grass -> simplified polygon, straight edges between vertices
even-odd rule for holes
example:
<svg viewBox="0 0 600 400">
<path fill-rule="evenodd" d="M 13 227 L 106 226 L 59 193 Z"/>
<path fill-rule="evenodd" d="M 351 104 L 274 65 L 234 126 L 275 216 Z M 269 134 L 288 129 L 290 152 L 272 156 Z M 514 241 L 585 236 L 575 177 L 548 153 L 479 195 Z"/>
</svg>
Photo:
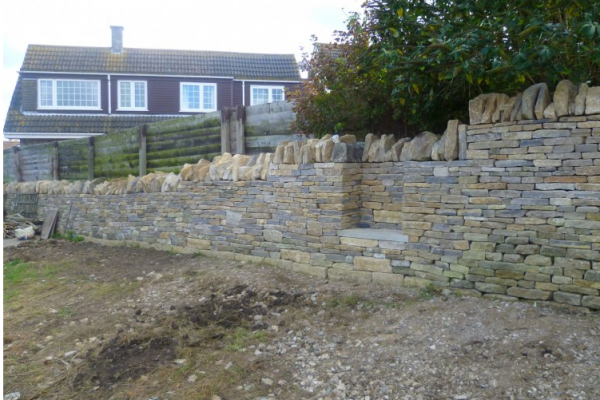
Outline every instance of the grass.
<svg viewBox="0 0 600 400">
<path fill-rule="evenodd" d="M 3 271 L 4 287 L 3 300 L 8 301 L 15 297 L 21 291 L 19 290 L 26 282 L 33 280 L 39 281 L 48 280 L 52 280 L 62 268 L 52 265 L 47 265 L 39 266 L 30 264 L 20 259 L 15 259 L 4 264 Z"/>
<path fill-rule="evenodd" d="M 73 232 L 73 231 L 69 230 L 64 234 L 58 233 L 58 232 L 53 234 L 52 237 L 56 239 L 62 239 L 67 240 L 73 242 L 79 242 L 84 241 L 84 237 L 77 235 Z"/>
<path fill-rule="evenodd" d="M 354 296 L 341 296 L 343 297 L 338 297 L 330 299 L 327 300 L 326 305 L 331 308 L 344 307 L 348 307 L 352 308 L 357 306 L 359 302 L 360 301 L 358 297 Z"/>
<path fill-rule="evenodd" d="M 424 287 L 419 290 L 419 297 L 424 300 L 428 300 L 432 298 L 436 295 L 442 292 L 440 288 L 430 284 Z"/>
<path fill-rule="evenodd" d="M 252 332 L 242 327 L 238 327 L 229 338 L 229 342 L 226 347 L 229 351 L 241 351 L 251 345 L 258 343 L 265 343 L 267 340 L 267 333 L 264 331 L 258 331 Z"/>
</svg>

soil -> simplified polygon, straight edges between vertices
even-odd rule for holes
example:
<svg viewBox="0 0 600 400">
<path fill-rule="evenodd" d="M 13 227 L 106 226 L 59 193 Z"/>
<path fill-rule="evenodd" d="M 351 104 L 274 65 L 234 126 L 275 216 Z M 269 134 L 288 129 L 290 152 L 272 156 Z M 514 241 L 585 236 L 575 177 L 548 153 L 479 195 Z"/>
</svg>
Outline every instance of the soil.
<svg viewBox="0 0 600 400">
<path fill-rule="evenodd" d="M 600 399 L 600 314 L 586 309 L 546 303 L 493 301 L 479 298 L 459 297 L 432 287 L 417 289 L 329 281 L 280 269 L 237 261 L 122 247 L 107 247 L 85 242 L 54 240 L 30 242 L 4 249 L 5 276 L 4 319 L 4 394 L 19 392 L 22 399 L 222 399 L 437 399 L 578 399 Z M 19 260 L 27 265 L 27 273 L 21 279 L 7 278 L 7 265 L 14 265 Z"/>
</svg>

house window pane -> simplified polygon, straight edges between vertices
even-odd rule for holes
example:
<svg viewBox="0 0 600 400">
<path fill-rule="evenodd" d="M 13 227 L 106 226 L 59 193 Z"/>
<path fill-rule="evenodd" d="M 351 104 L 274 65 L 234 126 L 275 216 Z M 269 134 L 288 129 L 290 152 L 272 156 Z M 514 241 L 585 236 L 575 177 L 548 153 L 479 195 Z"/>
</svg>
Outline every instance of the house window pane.
<svg viewBox="0 0 600 400">
<path fill-rule="evenodd" d="M 199 85 L 182 85 L 182 101 L 184 109 L 189 109 L 200 110 L 200 89 Z"/>
<path fill-rule="evenodd" d="M 213 86 L 204 86 L 203 89 L 203 109 L 208 110 L 216 109 L 215 100 L 215 87 Z"/>
<path fill-rule="evenodd" d="M 284 99 L 284 94 L 283 89 L 275 88 L 273 89 L 272 90 L 272 100 L 273 102 L 278 101 L 283 101 Z"/>
<path fill-rule="evenodd" d="M 56 80 L 56 94 L 57 102 L 56 106 L 61 107 L 99 107 L 99 87 L 98 82 L 90 81 L 66 81 Z"/>
<path fill-rule="evenodd" d="M 49 80 L 41 80 L 39 85 L 40 93 L 40 106 L 53 106 L 53 89 L 52 91 L 53 82 Z"/>
<path fill-rule="evenodd" d="M 253 88 L 252 91 L 252 104 L 255 105 L 267 103 L 269 102 L 269 90 L 266 88 Z"/>
<path fill-rule="evenodd" d="M 135 107 L 138 108 L 146 108 L 146 86 L 145 82 L 135 82 Z"/>
<path fill-rule="evenodd" d="M 119 106 L 120 108 L 124 108 L 131 107 L 131 87 L 130 82 L 120 82 L 120 102 Z"/>
</svg>

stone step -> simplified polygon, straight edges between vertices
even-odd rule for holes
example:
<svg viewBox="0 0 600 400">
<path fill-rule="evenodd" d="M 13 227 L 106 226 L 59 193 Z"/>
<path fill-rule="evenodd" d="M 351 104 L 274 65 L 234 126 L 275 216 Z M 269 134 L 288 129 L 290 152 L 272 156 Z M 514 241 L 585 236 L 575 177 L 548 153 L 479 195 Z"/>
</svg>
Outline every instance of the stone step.
<svg viewBox="0 0 600 400">
<path fill-rule="evenodd" d="M 350 229 L 338 230 L 338 236 L 342 237 L 346 237 L 364 239 L 380 240 L 397 242 L 408 243 L 409 239 L 408 236 L 403 234 L 401 230 L 391 229 L 384 229 L 362 228 L 356 228 Z"/>
</svg>

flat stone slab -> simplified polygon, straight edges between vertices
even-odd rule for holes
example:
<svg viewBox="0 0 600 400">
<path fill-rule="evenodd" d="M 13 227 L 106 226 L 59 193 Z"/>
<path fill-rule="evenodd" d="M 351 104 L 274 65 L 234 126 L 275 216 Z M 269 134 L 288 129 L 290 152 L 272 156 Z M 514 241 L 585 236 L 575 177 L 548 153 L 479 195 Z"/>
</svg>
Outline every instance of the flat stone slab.
<svg viewBox="0 0 600 400">
<path fill-rule="evenodd" d="M 350 229 L 338 230 L 338 236 L 343 237 L 347 237 L 363 239 L 367 239 L 389 241 L 397 242 L 408 243 L 409 239 L 408 236 L 403 234 L 401 230 L 389 229 L 354 228 L 356 229 Z"/>
</svg>

